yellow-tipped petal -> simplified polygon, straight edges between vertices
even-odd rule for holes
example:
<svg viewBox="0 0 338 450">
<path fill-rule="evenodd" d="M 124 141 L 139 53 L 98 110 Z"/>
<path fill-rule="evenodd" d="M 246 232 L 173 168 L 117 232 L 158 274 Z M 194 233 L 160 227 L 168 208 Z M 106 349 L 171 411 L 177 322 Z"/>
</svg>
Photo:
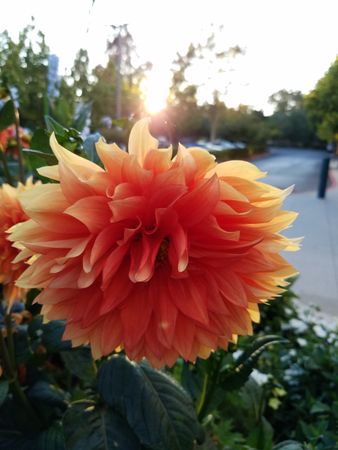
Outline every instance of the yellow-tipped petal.
<svg viewBox="0 0 338 450">
<path fill-rule="evenodd" d="M 88 169 L 89 173 L 97 172 L 101 172 L 104 170 L 100 166 L 90 161 L 71 152 L 63 147 L 58 143 L 54 133 L 50 137 L 50 145 L 52 149 L 54 154 L 59 162 L 63 162 L 67 166 L 76 166 L 77 168 Z"/>
<path fill-rule="evenodd" d="M 143 166 L 143 162 L 147 153 L 151 150 L 156 150 L 158 147 L 158 140 L 151 135 L 149 131 L 149 127 L 150 119 L 146 117 L 145 119 L 139 120 L 133 127 L 130 133 L 128 145 L 128 151 L 130 155 L 136 155 L 137 159 L 141 166 Z"/>
<path fill-rule="evenodd" d="M 237 177 L 242 178 L 253 181 L 257 180 L 257 179 L 265 177 L 267 173 L 263 172 L 254 165 L 248 162 L 244 161 L 239 161 L 235 160 L 233 161 L 227 161 L 220 164 L 215 168 L 215 173 L 220 177 L 226 177 L 228 176 L 233 177 Z"/>
<path fill-rule="evenodd" d="M 58 181 L 60 180 L 60 177 L 58 165 L 53 165 L 55 166 L 45 166 L 37 169 L 37 171 L 40 175 L 53 180 Z"/>
</svg>

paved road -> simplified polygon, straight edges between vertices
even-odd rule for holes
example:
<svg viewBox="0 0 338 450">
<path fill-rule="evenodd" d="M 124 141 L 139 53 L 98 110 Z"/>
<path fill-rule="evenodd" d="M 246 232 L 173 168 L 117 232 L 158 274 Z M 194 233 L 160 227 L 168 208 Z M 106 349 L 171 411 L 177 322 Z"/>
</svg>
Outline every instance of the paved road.
<svg viewBox="0 0 338 450">
<path fill-rule="evenodd" d="M 271 148 L 269 154 L 257 159 L 253 162 L 261 169 L 268 172 L 268 176 L 263 181 L 281 188 L 285 188 L 294 184 L 295 188 L 294 192 L 299 192 L 316 191 L 318 186 L 319 178 L 321 167 L 322 159 L 329 156 L 327 152 L 318 150 L 285 148 Z"/>
</svg>

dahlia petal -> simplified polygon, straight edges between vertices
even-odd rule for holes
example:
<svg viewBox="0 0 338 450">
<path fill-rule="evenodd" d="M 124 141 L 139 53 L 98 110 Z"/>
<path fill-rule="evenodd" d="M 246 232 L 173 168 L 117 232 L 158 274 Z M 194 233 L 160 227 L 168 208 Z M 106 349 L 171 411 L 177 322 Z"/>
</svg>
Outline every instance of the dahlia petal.
<svg viewBox="0 0 338 450">
<path fill-rule="evenodd" d="M 111 215 L 111 211 L 108 205 L 108 199 L 98 196 L 93 196 L 89 197 L 86 197 L 79 200 L 65 210 L 64 213 L 77 219 L 85 225 L 91 233 L 98 233 L 103 228 L 110 223 Z"/>
<path fill-rule="evenodd" d="M 195 178 L 199 179 L 204 178 L 207 173 L 216 167 L 216 157 L 204 149 L 196 147 L 190 147 L 188 150 L 189 154 L 193 157 L 196 165 Z"/>
<path fill-rule="evenodd" d="M 213 176 L 211 178 L 204 180 L 192 191 L 181 198 L 175 203 L 174 207 L 180 219 L 181 226 L 190 227 L 197 224 L 210 214 L 214 209 L 219 199 L 219 185 L 217 177 Z"/>
<path fill-rule="evenodd" d="M 215 276 L 218 280 L 219 289 L 223 295 L 227 300 L 235 305 L 242 306 L 246 307 L 248 303 L 247 297 L 240 278 L 235 274 L 228 271 L 222 274 L 215 274 Z"/>
<path fill-rule="evenodd" d="M 100 159 L 103 163 L 105 168 L 113 178 L 114 181 L 116 182 L 120 181 L 121 177 L 121 173 L 122 163 L 123 159 L 127 158 L 128 154 L 122 150 L 115 144 L 107 144 L 101 137 L 96 144 L 96 149 Z"/>
<path fill-rule="evenodd" d="M 81 267 L 77 265 L 73 266 L 67 267 L 60 273 L 54 275 L 56 276 L 54 277 L 49 285 L 49 287 L 54 288 L 74 288 L 78 287 L 78 281 L 81 271 Z"/>
<path fill-rule="evenodd" d="M 254 165 L 248 162 L 244 161 L 227 161 L 217 165 L 215 169 L 215 173 L 220 177 L 234 176 L 245 179 L 254 181 L 255 180 L 266 176 L 266 172 L 263 172 Z"/>
<path fill-rule="evenodd" d="M 133 127 L 130 133 L 128 145 L 128 151 L 130 155 L 135 155 L 140 165 L 142 166 L 147 154 L 151 150 L 156 150 L 158 147 L 158 140 L 156 139 L 150 134 L 149 130 L 150 118 L 144 118 L 146 119 L 139 120 Z"/>
<path fill-rule="evenodd" d="M 186 316 L 202 324 L 208 324 L 209 320 L 206 304 L 203 294 L 205 294 L 205 287 L 202 282 L 197 282 L 197 280 L 176 280 L 169 283 L 168 284 L 171 299 L 179 310 Z"/>
<path fill-rule="evenodd" d="M 103 169 L 94 163 L 75 154 L 66 149 L 59 144 L 54 133 L 52 133 L 50 137 L 50 145 L 54 154 L 59 162 L 63 162 L 66 166 L 76 166 L 82 168 L 83 172 L 90 175 L 94 172 L 99 172 Z"/>
<path fill-rule="evenodd" d="M 191 355 L 195 334 L 195 325 L 190 321 L 185 318 L 182 314 L 178 314 L 176 321 L 176 327 L 174 339 L 173 343 L 174 347 L 181 356 L 186 360 L 192 360 Z"/>
<path fill-rule="evenodd" d="M 126 304 L 121 308 L 120 313 L 123 329 L 123 342 L 126 350 L 131 349 L 140 341 L 148 327 L 153 309 L 153 305 L 150 298 L 143 288 L 143 292 L 131 295 Z"/>
<path fill-rule="evenodd" d="M 115 275 L 110 278 L 109 282 L 103 291 L 104 295 L 100 305 L 99 306 L 99 314 L 102 315 L 112 311 L 125 301 L 127 297 L 128 298 L 134 287 L 134 283 L 131 282 L 128 275 L 129 268 L 125 263 Z"/>
<path fill-rule="evenodd" d="M 158 361 L 163 361 L 163 356 L 166 350 L 166 348 L 158 339 L 157 333 L 158 325 L 153 314 L 150 320 L 149 325 L 145 333 L 145 351 L 149 356 L 149 351 L 153 356 L 153 358 L 147 356 L 149 359 L 149 361 L 154 361 L 155 357 Z"/>
<path fill-rule="evenodd" d="M 79 276 L 78 281 L 78 287 L 81 289 L 87 288 L 87 287 L 91 286 L 101 273 L 102 271 L 103 262 L 99 263 L 98 263 L 88 272 L 82 271 Z"/>
<path fill-rule="evenodd" d="M 122 341 L 122 323 L 118 313 L 111 313 L 106 316 L 104 320 L 102 325 L 101 344 L 102 354 L 107 355 L 111 353 L 112 349 L 116 349 L 120 345 Z"/>
<path fill-rule="evenodd" d="M 151 170 L 154 174 L 164 172 L 168 170 L 171 165 L 172 151 L 171 145 L 168 149 L 154 149 L 149 151 L 145 156 L 143 167 L 148 170 Z"/>
<path fill-rule="evenodd" d="M 141 240 L 135 242 L 131 245 L 130 256 L 130 266 L 129 277 L 131 281 L 135 283 L 140 282 L 144 282 L 149 281 L 153 274 L 155 260 L 159 250 L 161 244 L 162 238 L 152 239 L 147 236 L 143 235 Z"/>
<path fill-rule="evenodd" d="M 114 200 L 109 203 L 110 209 L 111 209 L 114 222 L 118 222 L 130 218 L 134 218 L 141 214 L 145 209 L 146 201 L 145 197 L 141 196 L 136 196 L 118 200 Z"/>
<path fill-rule="evenodd" d="M 156 321 L 158 325 L 157 328 L 157 336 L 162 345 L 169 349 L 172 348 L 173 339 L 174 339 L 176 319 L 177 317 L 177 308 L 173 302 L 170 298 L 168 299 L 165 294 L 161 290 L 161 284 L 158 285 L 154 286 L 152 295 L 157 299 L 153 301 L 154 305 L 157 301 L 156 308 Z M 161 282 L 165 282 L 162 279 Z"/>
<path fill-rule="evenodd" d="M 96 236 L 91 252 L 90 259 L 90 263 L 92 266 L 102 257 L 109 251 L 110 251 L 115 247 L 116 243 L 121 237 L 121 235 L 123 228 L 121 224 L 117 223 L 118 224 L 112 224 L 106 227 Z"/>
<path fill-rule="evenodd" d="M 60 181 L 59 165 L 54 165 L 52 166 L 48 166 L 42 167 L 37 169 L 37 172 L 42 176 L 56 181 Z"/>
<path fill-rule="evenodd" d="M 60 179 L 60 186 L 65 197 L 70 204 L 85 197 L 95 196 L 96 192 L 95 189 L 89 184 L 87 179 L 79 179 L 77 171 L 77 167 L 68 166 L 63 162 L 59 163 Z"/>
<path fill-rule="evenodd" d="M 187 236 L 185 232 L 181 226 L 178 223 L 173 230 L 170 235 L 170 241 L 171 241 L 169 249 L 168 256 L 175 274 L 175 270 L 180 273 L 185 271 L 187 267 L 189 258 L 188 255 L 188 247 Z"/>
<path fill-rule="evenodd" d="M 113 277 L 118 270 L 125 256 L 128 251 L 128 246 L 127 245 L 123 246 L 119 246 L 115 249 L 112 252 L 107 259 L 104 264 L 102 276 L 102 288 L 105 289 L 110 283 L 111 278 Z"/>
</svg>

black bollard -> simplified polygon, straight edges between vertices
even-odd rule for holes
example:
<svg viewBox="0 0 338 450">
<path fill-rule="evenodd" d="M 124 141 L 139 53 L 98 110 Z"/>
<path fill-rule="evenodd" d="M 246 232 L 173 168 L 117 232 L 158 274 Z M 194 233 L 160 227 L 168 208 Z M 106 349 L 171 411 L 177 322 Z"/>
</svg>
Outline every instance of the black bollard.
<svg viewBox="0 0 338 450">
<path fill-rule="evenodd" d="M 329 157 L 322 159 L 322 164 L 320 176 L 318 192 L 318 198 L 325 198 L 325 196 L 327 185 L 329 171 L 330 159 Z"/>
</svg>

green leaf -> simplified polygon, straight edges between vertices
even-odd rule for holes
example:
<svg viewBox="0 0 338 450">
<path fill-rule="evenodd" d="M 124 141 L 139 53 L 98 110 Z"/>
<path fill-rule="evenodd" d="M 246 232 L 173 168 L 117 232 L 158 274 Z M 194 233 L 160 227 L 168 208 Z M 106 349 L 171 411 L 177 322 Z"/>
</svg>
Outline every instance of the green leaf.
<svg viewBox="0 0 338 450">
<path fill-rule="evenodd" d="M 93 380 L 95 376 L 95 370 L 93 365 L 93 361 L 90 349 L 86 347 L 81 347 L 66 351 L 61 352 L 61 357 L 64 362 L 66 367 L 71 373 L 76 376 L 81 380 L 89 382 Z"/>
<path fill-rule="evenodd" d="M 194 450 L 217 450 L 217 446 L 215 444 L 209 436 L 207 436 L 204 443 L 200 445 L 196 445 L 194 448 Z"/>
<path fill-rule="evenodd" d="M 54 154 L 50 153 L 42 152 L 37 150 L 31 149 L 23 149 L 23 153 L 25 156 L 29 156 L 31 158 L 39 158 L 43 160 L 48 165 L 54 165 L 58 164 L 57 158 L 56 158 Z"/>
<path fill-rule="evenodd" d="M 37 437 L 36 442 L 34 449 L 37 450 L 64 450 L 66 449 L 65 445 L 64 436 L 63 430 L 61 424 L 56 423 L 51 427 L 44 431 Z"/>
<path fill-rule="evenodd" d="M 9 384 L 8 380 L 2 380 L 0 383 L 0 406 L 3 404 L 6 399 L 8 392 L 9 388 Z"/>
<path fill-rule="evenodd" d="M 65 395 L 63 391 L 52 384 L 42 380 L 38 380 L 28 391 L 27 394 L 28 398 L 34 402 L 36 401 L 41 402 L 52 407 L 58 407 L 64 410 L 67 406 L 67 402 L 65 400 Z"/>
<path fill-rule="evenodd" d="M 304 450 L 304 448 L 302 444 L 296 441 L 290 440 L 286 440 L 288 441 L 284 441 L 278 444 L 273 447 L 273 450 Z"/>
<path fill-rule="evenodd" d="M 311 408 L 310 413 L 313 414 L 330 413 L 331 409 L 329 406 L 319 401 L 317 401 Z"/>
<path fill-rule="evenodd" d="M 12 100 L 8 100 L 0 110 L 0 131 L 1 131 L 7 128 L 15 122 L 15 111 L 14 104 Z"/>
<path fill-rule="evenodd" d="M 66 413 L 63 419 L 64 432 L 67 449 L 76 450 L 109 450 L 113 449 L 124 450 L 141 450 L 140 443 L 128 424 L 120 415 L 109 408 L 96 405 L 88 402 L 78 404 L 74 404 Z"/>
<path fill-rule="evenodd" d="M 52 353 L 71 349 L 71 345 L 70 341 L 66 341 L 62 340 L 62 336 L 64 332 L 65 325 L 63 321 L 59 320 L 54 320 L 46 324 L 42 323 L 42 316 L 38 315 L 30 323 L 28 327 L 28 333 L 32 341 L 37 341 L 44 346 L 45 346 L 48 352 Z"/>
<path fill-rule="evenodd" d="M 184 390 L 172 379 L 161 371 L 156 371 L 145 365 L 138 365 L 133 363 L 121 356 L 116 355 L 101 366 L 98 375 L 98 390 L 105 402 L 119 412 L 126 420 L 143 445 L 158 450 L 188 450 L 193 448 L 194 442 L 203 440 L 203 433 L 195 413 L 192 402 Z"/>
<path fill-rule="evenodd" d="M 46 152 L 52 154 L 50 144 L 49 146 L 49 141 L 50 133 L 49 133 L 44 129 L 39 128 L 35 131 L 32 137 L 30 142 L 30 146 L 32 149 L 36 149 L 38 151 Z"/>
<path fill-rule="evenodd" d="M 66 136 L 67 132 L 67 129 L 60 124 L 50 116 L 46 115 L 45 117 L 45 121 L 47 128 L 49 132 L 53 132 L 61 136 Z"/>
<path fill-rule="evenodd" d="M 31 357 L 33 353 L 31 347 L 29 338 L 27 332 L 22 330 L 18 330 L 17 332 L 13 334 L 14 345 L 15 351 L 15 359 L 18 364 L 22 363 L 26 363 Z"/>
<path fill-rule="evenodd" d="M 263 417 L 262 417 L 260 421 L 253 429 L 250 434 L 248 438 L 248 443 L 254 447 L 260 450 L 272 450 L 273 436 L 273 429 L 270 423 Z"/>
<path fill-rule="evenodd" d="M 57 424 L 37 435 L 27 434 L 17 429 L 10 428 L 0 430 L 0 450 L 65 450 L 65 446 L 62 428 Z"/>
</svg>

